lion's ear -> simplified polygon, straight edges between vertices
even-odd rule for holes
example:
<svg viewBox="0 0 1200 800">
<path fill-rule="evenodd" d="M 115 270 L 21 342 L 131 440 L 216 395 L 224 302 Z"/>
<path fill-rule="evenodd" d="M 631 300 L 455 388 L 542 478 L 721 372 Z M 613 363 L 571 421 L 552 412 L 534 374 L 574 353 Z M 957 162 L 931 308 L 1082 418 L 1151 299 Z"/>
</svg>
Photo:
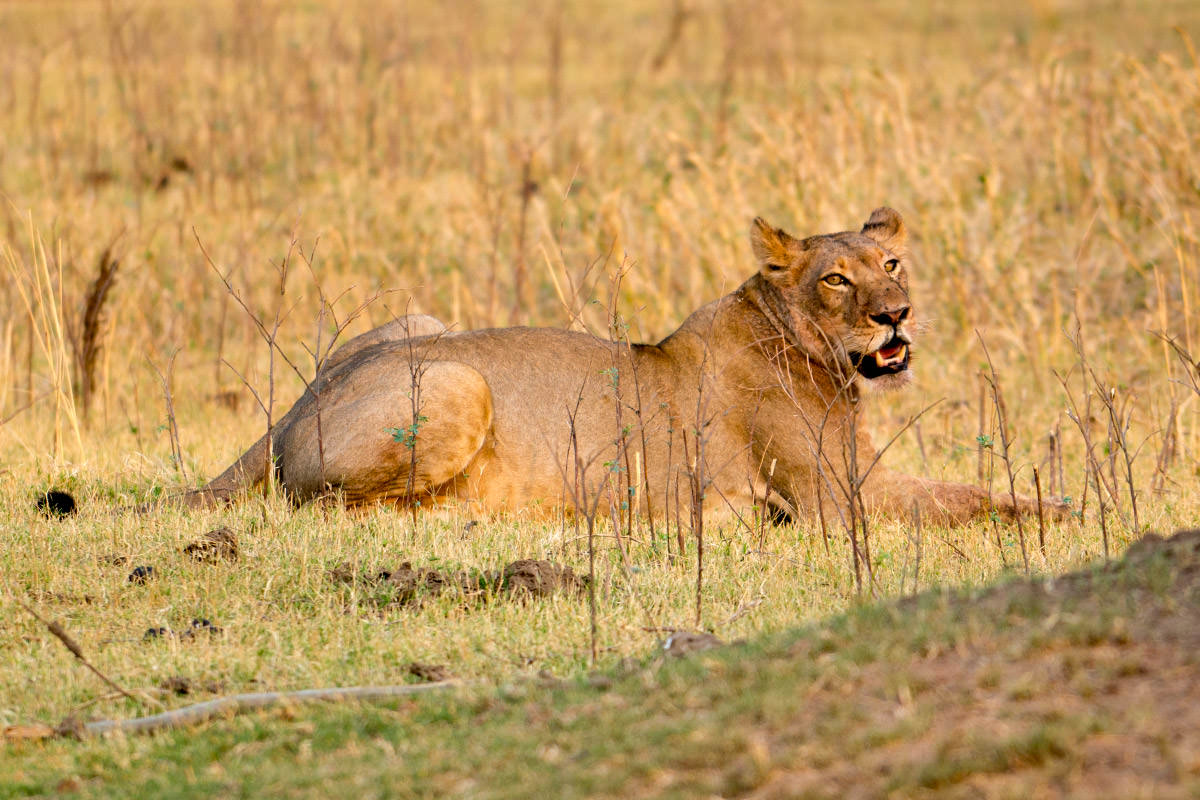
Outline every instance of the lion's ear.
<svg viewBox="0 0 1200 800">
<path fill-rule="evenodd" d="M 781 229 L 772 227 L 762 217 L 755 217 L 751 227 L 750 237 L 754 255 L 764 269 L 781 269 L 790 266 L 795 256 L 795 249 L 798 244 L 797 240 Z"/>
<path fill-rule="evenodd" d="M 893 251 L 898 251 L 903 249 L 906 242 L 907 234 L 906 228 L 900 214 L 892 208 L 884 206 L 874 210 L 860 232 L 872 239 L 882 246 Z"/>
</svg>

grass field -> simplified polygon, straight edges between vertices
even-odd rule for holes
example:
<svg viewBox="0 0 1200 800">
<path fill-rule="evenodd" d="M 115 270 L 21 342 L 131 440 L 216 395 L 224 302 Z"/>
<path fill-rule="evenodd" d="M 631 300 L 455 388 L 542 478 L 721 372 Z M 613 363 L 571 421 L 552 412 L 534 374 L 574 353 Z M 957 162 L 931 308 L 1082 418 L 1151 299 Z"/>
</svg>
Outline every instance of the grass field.
<svg viewBox="0 0 1200 800">
<path fill-rule="evenodd" d="M 512 324 L 570 326 L 607 336 L 615 312 L 636 341 L 663 338 L 693 309 L 731 290 L 754 271 L 747 230 L 756 213 L 800 236 L 856 227 L 881 203 L 901 210 L 914 237 L 914 305 L 927 322 L 912 390 L 875 398 L 871 426 L 881 441 L 939 400 L 888 452 L 888 465 L 914 474 L 1006 486 L 994 406 L 981 378 L 986 341 L 1003 388 L 1019 491 L 1031 493 L 1035 466 L 1047 492 L 1069 496 L 1077 513 L 1029 548 L 1031 573 L 1054 576 L 1116 556 L 1145 533 L 1194 526 L 1200 517 L 1200 377 L 1200 115 L 1200 6 L 1187 2 L 865 3 L 670 2 L 348 3 L 0 2 L 0 193 L 0 688 L 0 726 L 83 717 L 129 717 L 220 693 L 407 682 L 410 662 L 445 665 L 451 674 L 491 687 L 547 673 L 567 680 L 653 653 L 669 629 L 707 628 L 726 640 L 763 641 L 867 603 L 940 587 L 978 587 L 1024 569 L 1016 527 L 986 524 L 946 531 L 881 520 L 871 531 L 874 581 L 857 590 L 844 537 L 824 538 L 815 524 L 709 530 L 697 627 L 695 546 L 671 556 L 676 531 L 636 529 L 625 565 L 607 528 L 598 540 L 595 627 L 586 597 L 570 591 L 518 602 L 499 591 L 404 594 L 370 576 L 402 565 L 479 575 L 526 557 L 587 569 L 586 543 L 554 516 L 485 518 L 454 508 L 416 518 L 384 508 L 352 513 L 259 496 L 220 512 L 109 513 L 213 478 L 267 427 L 257 396 L 278 416 L 300 392 L 316 350 L 410 310 L 433 314 L 461 329 Z M 0 764 L 0 792 L 47 793 L 64 777 L 95 789 L 183 746 L 186 737 L 145 745 L 99 742 L 14 745 Z M 97 666 L 141 699 L 112 696 L 18 601 L 63 624 Z M 238 560 L 198 563 L 181 549 L 221 525 L 238 536 Z M 39 515 L 34 500 L 52 486 L 71 491 L 82 512 L 62 520 Z M 275 716 L 238 729 L 255 742 L 294 736 L 296 721 Z M 210 620 L 221 632 L 145 637 L 149 629 L 189 630 L 192 620 Z M 392 755 L 365 747 L 357 756 L 381 770 Z M 285 764 L 297 751 L 263 744 L 264 758 Z M 163 682 L 182 676 L 197 688 L 184 698 Z M 362 579 L 339 582 L 330 572 L 345 562 Z M 149 581 L 128 580 L 136 566 L 154 567 Z"/>
</svg>

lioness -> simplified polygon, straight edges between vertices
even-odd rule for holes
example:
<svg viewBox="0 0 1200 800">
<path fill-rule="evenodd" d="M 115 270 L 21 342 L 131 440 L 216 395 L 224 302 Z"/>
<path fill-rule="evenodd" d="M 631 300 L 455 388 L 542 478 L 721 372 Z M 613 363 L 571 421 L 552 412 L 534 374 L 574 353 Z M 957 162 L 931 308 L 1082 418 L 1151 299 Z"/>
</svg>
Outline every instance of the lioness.
<svg viewBox="0 0 1200 800">
<path fill-rule="evenodd" d="M 909 381 L 915 319 L 909 296 L 909 266 L 905 226 L 898 212 L 881 206 L 859 230 L 797 239 L 756 217 L 751 228 L 751 244 L 760 269 L 734 292 L 698 310 L 659 344 L 629 344 L 556 329 L 510 328 L 451 333 L 431 317 L 405 317 L 350 341 L 333 355 L 323 371 L 272 432 L 275 477 L 296 502 L 333 492 L 349 505 L 460 500 L 493 510 L 517 509 L 539 502 L 608 509 L 630 503 L 641 513 L 687 509 L 695 496 L 708 508 L 743 508 L 758 502 L 783 515 L 838 515 L 885 510 L 908 514 L 916 503 L 925 520 L 957 525 L 994 509 L 1007 515 L 1034 508 L 1027 499 L 988 495 L 977 487 L 899 475 L 876 464 L 876 451 L 859 422 L 871 389 L 900 387 Z M 266 478 L 269 448 L 266 435 L 221 475 L 186 499 L 191 505 L 223 501 Z"/>
</svg>

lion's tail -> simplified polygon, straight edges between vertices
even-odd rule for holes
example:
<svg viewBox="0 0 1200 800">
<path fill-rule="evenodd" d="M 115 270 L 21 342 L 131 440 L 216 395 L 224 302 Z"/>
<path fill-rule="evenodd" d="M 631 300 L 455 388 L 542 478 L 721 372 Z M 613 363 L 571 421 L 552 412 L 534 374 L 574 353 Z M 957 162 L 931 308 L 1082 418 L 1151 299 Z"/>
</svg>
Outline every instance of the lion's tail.
<svg viewBox="0 0 1200 800">
<path fill-rule="evenodd" d="M 204 487 L 187 493 L 181 497 L 183 504 L 189 507 L 212 507 L 230 502 L 238 492 L 254 488 L 261 485 L 266 477 L 268 466 L 269 436 L 265 434 L 229 467 Z"/>
</svg>

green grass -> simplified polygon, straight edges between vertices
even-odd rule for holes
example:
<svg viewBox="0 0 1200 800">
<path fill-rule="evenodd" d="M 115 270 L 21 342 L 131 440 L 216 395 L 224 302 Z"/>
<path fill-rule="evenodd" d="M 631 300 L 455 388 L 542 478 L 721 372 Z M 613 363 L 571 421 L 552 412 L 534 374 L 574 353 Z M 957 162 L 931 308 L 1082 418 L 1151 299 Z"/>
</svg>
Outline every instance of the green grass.
<svg viewBox="0 0 1200 800">
<path fill-rule="evenodd" d="M 1 775 L 6 797 L 46 792 L 67 778 L 81 796 L 143 795 L 187 797 L 232 793 L 248 796 L 319 796 L 333 786 L 361 797 L 414 797 L 458 794 L 489 797 L 738 794 L 813 769 L 830 779 L 814 797 L 834 794 L 839 764 L 857 766 L 862 784 L 900 793 L 944 789 L 982 775 L 1057 774 L 1082 759 L 1094 737 L 1138 727 L 1138 708 L 1097 698 L 1078 707 L 1046 711 L 1045 701 L 1077 691 L 1054 672 L 1025 696 L 996 704 L 979 698 L 1004 695 L 1003 687 L 971 688 L 972 662 L 987 653 L 1002 654 L 1004 682 L 1019 681 L 1044 658 L 1095 673 L 1088 665 L 1115 644 L 1130 659 L 1155 657 L 1159 634 L 1146 623 L 1194 593 L 1195 552 L 1079 573 L 1064 588 L 1018 582 L 976 594 L 932 592 L 902 606 L 868 605 L 820 624 L 677 660 L 646 653 L 636 664 L 586 680 L 523 679 L 386 704 L 308 706 L 212 723 L 199 730 L 85 743 L 62 741 L 11 746 Z M 1075 645 L 1062 619 L 1126 606 L 1134 637 L 1110 620 L 1097 640 Z M 994 600 L 1043 596 L 1045 608 L 1026 603 L 1008 615 L 995 614 Z M 954 678 L 933 682 L 922 670 L 937 662 L 958 664 Z M 954 734 L 966 708 L 975 718 L 966 736 Z M 1173 726 L 1169 715 L 1153 721 L 1164 737 Z M 888 771 L 872 770 L 875 758 L 892 759 Z M 1155 667 L 1177 669 L 1175 656 Z M 1177 623 L 1190 626 L 1194 608 Z M 1166 587 L 1155 574 L 1172 575 Z"/>
</svg>

